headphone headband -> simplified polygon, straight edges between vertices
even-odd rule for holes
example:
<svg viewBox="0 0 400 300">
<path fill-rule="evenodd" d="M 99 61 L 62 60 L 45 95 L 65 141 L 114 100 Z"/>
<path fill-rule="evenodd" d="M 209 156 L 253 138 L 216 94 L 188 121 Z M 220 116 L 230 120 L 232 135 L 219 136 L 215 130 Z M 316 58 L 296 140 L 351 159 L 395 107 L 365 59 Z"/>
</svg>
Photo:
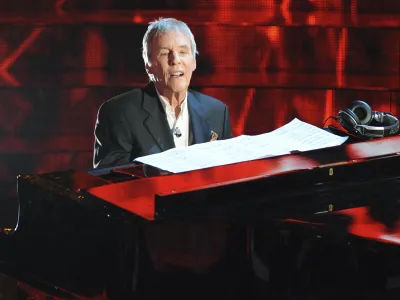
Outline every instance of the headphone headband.
<svg viewBox="0 0 400 300">
<path fill-rule="evenodd" d="M 365 136 L 372 137 L 383 137 L 390 136 L 396 134 L 399 130 L 399 123 L 398 119 L 390 115 L 384 115 L 384 119 L 387 119 L 392 118 L 392 121 L 391 121 L 393 125 L 383 126 L 382 127 L 366 125 L 356 125 L 355 128 L 360 134 Z"/>
</svg>

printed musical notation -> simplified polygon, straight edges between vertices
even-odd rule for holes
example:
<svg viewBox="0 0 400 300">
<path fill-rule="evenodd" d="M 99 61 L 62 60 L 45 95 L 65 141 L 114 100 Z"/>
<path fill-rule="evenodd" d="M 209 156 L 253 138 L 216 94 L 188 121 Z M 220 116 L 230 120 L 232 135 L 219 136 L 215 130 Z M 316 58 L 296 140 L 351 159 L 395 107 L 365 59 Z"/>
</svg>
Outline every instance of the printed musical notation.
<svg viewBox="0 0 400 300">
<path fill-rule="evenodd" d="M 348 137 L 343 137 L 337 136 L 317 127 L 299 120 L 296 118 L 287 124 L 271 132 L 255 136 L 243 135 L 226 140 L 219 140 L 207 143 L 198 144 L 187 147 L 179 148 L 174 148 L 164 152 L 137 158 L 135 161 L 150 165 L 159 169 L 174 173 L 178 173 L 207 168 L 259 159 L 275 156 L 289 154 L 294 151 L 306 151 L 340 145 L 346 141 Z"/>
</svg>

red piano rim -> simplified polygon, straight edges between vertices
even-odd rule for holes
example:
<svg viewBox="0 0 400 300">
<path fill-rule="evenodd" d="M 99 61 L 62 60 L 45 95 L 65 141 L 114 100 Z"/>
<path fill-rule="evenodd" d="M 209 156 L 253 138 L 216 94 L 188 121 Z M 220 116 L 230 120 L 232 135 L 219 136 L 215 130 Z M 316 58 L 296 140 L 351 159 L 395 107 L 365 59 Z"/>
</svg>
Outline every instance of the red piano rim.
<svg viewBox="0 0 400 300">
<path fill-rule="evenodd" d="M 250 181 L 261 178 L 281 175 L 290 172 L 296 172 L 318 168 L 331 168 L 343 164 L 357 163 L 374 158 L 400 154 L 400 136 L 393 137 L 339 146 L 330 148 L 335 151 L 330 153 L 330 157 L 326 158 L 324 164 L 319 163 L 309 155 L 305 156 L 303 153 L 299 153 L 234 164 L 170 175 L 145 178 L 89 188 L 85 191 L 91 194 L 132 213 L 149 220 L 155 220 L 155 195 L 163 196 L 233 184 L 240 182 Z M 325 149 L 313 150 L 315 151 L 324 151 Z"/>
<path fill-rule="evenodd" d="M 400 220 L 398 220 L 390 230 L 384 224 L 373 219 L 370 215 L 367 207 L 361 207 L 357 208 L 348 209 L 336 212 L 334 212 L 338 214 L 350 216 L 352 219 L 352 224 L 348 227 L 348 232 L 354 235 L 364 238 L 386 243 L 395 244 L 400 245 Z"/>
</svg>

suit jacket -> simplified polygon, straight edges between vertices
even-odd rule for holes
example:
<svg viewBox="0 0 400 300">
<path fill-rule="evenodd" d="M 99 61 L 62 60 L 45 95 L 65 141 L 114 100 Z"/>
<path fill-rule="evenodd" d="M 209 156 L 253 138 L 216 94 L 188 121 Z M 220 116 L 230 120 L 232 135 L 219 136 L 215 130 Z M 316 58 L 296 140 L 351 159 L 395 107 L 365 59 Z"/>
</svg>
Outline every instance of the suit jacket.
<svg viewBox="0 0 400 300">
<path fill-rule="evenodd" d="M 162 106 L 153 83 L 149 83 L 145 88 L 136 89 L 110 99 L 100 106 L 95 127 L 95 138 L 93 163 L 95 168 L 131 163 L 135 158 L 146 155 L 158 153 L 175 147 L 173 136 L 168 124 L 166 114 Z M 190 123 L 189 145 L 211 141 L 211 130 L 218 134 L 218 139 L 226 139 L 232 137 L 228 107 L 219 100 L 189 89 L 187 98 Z"/>
</svg>

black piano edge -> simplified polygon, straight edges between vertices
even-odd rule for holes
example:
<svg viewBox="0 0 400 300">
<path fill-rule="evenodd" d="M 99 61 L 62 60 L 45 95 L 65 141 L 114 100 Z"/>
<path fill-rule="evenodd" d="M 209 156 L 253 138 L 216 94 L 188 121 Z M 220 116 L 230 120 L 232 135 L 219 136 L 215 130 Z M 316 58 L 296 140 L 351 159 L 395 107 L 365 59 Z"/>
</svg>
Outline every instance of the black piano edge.
<svg viewBox="0 0 400 300">
<path fill-rule="evenodd" d="M 79 299 L 80 297 L 56 286 L 50 282 L 45 281 L 37 278 L 37 274 L 33 273 L 27 272 L 21 268 L 9 262 L 4 262 L 0 261 L 0 273 L 5 275 L 12 279 L 17 281 L 19 286 L 22 284 L 27 286 L 32 287 L 37 290 L 45 293 L 49 296 L 57 297 L 61 299 Z M 19 288 L 23 291 L 24 287 Z"/>
</svg>

